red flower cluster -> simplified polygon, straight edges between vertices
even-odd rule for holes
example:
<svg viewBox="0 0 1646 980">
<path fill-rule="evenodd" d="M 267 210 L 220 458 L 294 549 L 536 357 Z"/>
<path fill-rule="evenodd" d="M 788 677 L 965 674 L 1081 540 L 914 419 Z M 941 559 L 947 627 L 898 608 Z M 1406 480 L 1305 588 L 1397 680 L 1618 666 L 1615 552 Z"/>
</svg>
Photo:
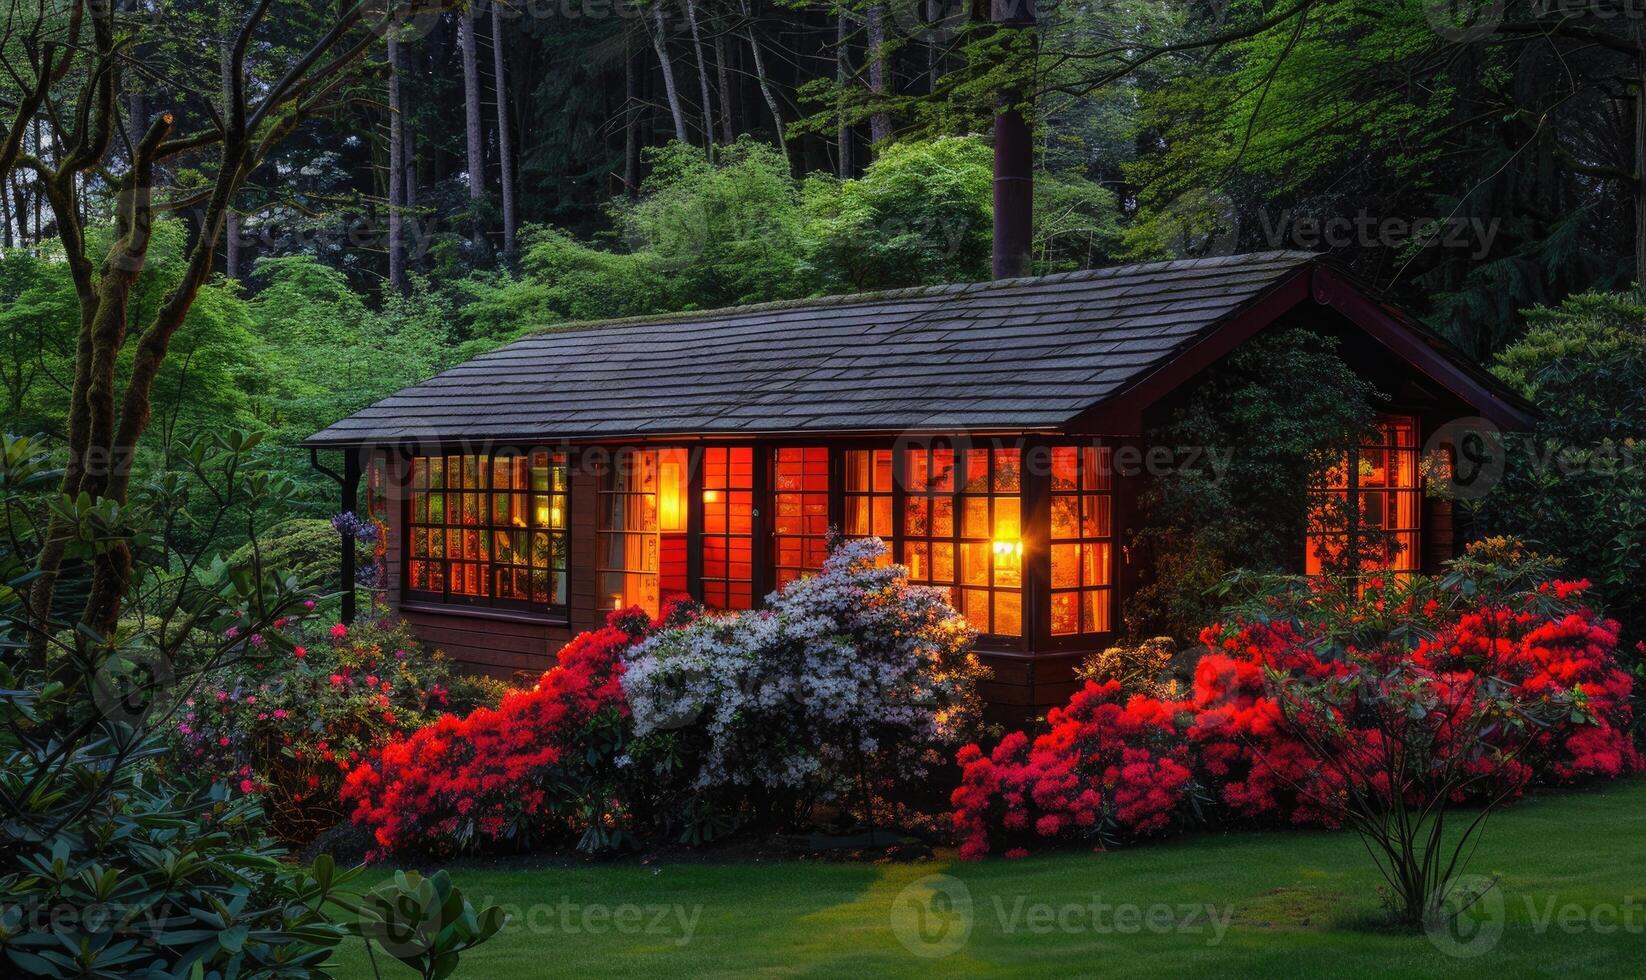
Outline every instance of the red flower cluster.
<svg viewBox="0 0 1646 980">
<path fill-rule="evenodd" d="M 987 756 L 975 745 L 967 746 L 957 757 L 963 768 L 962 782 L 952 795 L 956 825 L 962 834 L 961 857 L 978 858 L 989 851 L 989 830 L 995 823 L 1014 833 L 1031 829 L 1041 837 L 1055 837 L 1067 832 L 1090 833 L 1108 825 L 1141 835 L 1163 831 L 1188 792 L 1191 780 L 1187 745 L 1178 737 L 1172 716 L 1184 706 L 1141 695 L 1123 701 L 1120 684 L 1089 682 L 1065 707 L 1053 709 L 1047 717 L 1048 730 L 1032 741 L 1022 732 L 1010 734 Z"/>
<path fill-rule="evenodd" d="M 1125 700 L 1118 682 L 1089 682 L 1066 706 L 1049 712 L 1043 734 L 1012 733 L 987 755 L 976 744 L 961 750 L 962 783 L 952 796 L 963 858 L 977 858 L 990 851 L 992 834 L 1009 838 L 1089 836 L 1106 829 L 1139 836 L 1165 830 L 1198 789 L 1222 802 L 1236 818 L 1337 826 L 1350 790 L 1389 793 L 1388 761 L 1399 743 L 1422 743 L 1423 751 L 1483 777 L 1470 793 L 1513 796 L 1535 777 L 1557 782 L 1613 777 L 1646 768 L 1630 735 L 1632 680 L 1615 659 L 1618 627 L 1583 604 L 1588 583 L 1555 581 L 1516 601 L 1447 604 L 1397 587 L 1371 586 L 1364 595 L 1320 595 L 1304 614 L 1226 623 L 1206 629 L 1189 699 L 1179 702 L 1138 695 Z M 1495 706 L 1480 692 L 1487 683 L 1503 686 L 1503 699 L 1531 710 L 1548 706 L 1555 717 L 1521 729 L 1479 723 Z M 1279 678 L 1310 691 L 1354 675 L 1340 704 L 1288 702 Z M 1420 701 L 1425 707 L 1409 723 L 1371 724 L 1359 710 Z M 1363 644 L 1329 653 L 1325 636 L 1346 624 L 1363 628 Z M 1480 751 L 1481 732 L 1498 732 L 1505 744 Z M 1327 742 L 1305 739 L 1298 732 L 1329 731 Z M 1402 785 L 1407 796 L 1425 792 L 1419 780 Z M 1333 746 L 1332 764 L 1322 764 L 1322 744 Z"/>
<path fill-rule="evenodd" d="M 557 654 L 557 664 L 530 689 L 509 693 L 496 709 L 480 708 L 464 717 L 448 714 L 406 737 L 383 746 L 351 773 L 343 790 L 343 800 L 355 806 L 354 821 L 371 829 L 378 845 L 386 851 L 469 849 L 506 843 L 523 845 L 539 834 L 574 829 L 592 810 L 606 815 L 610 801 L 587 799 L 589 756 L 603 745 L 613 749 L 620 739 L 599 737 L 603 729 L 618 727 L 628 712 L 621 685 L 624 652 L 658 625 L 637 608 L 611 613 L 604 628 L 579 634 Z"/>
</svg>

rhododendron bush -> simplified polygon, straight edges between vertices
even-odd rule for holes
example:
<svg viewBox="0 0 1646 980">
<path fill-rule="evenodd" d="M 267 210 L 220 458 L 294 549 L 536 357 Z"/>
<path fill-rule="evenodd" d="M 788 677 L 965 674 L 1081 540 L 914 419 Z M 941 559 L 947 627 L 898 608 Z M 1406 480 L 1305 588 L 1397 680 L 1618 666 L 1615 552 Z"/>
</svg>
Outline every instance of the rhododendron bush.
<svg viewBox="0 0 1646 980">
<path fill-rule="evenodd" d="M 376 747 L 432 720 L 442 711 L 463 700 L 470 685 L 452 677 L 449 662 L 437 651 L 427 651 L 402 621 L 384 619 L 317 627 L 291 626 L 289 650 L 274 657 L 249 658 L 215 677 L 182 705 L 169 733 L 172 752 L 164 761 L 183 775 L 205 774 L 234 793 L 261 795 L 276 832 L 287 841 L 302 842 L 337 823 L 345 814 L 337 798 L 346 773 Z M 230 628 L 226 640 L 264 647 L 264 637 Z"/>
<path fill-rule="evenodd" d="M 792 814 L 811 801 L 875 789 L 870 783 L 921 774 L 967 736 L 979 710 L 974 682 L 983 670 L 969 651 L 975 635 L 935 590 L 910 585 L 901 567 L 876 567 L 885 547 L 876 541 L 848 543 L 833 552 L 820 574 L 792 583 L 757 612 L 710 616 L 685 603 L 672 602 L 656 622 L 633 610 L 612 615 L 607 627 L 575 637 L 533 689 L 508 696 L 497 709 L 449 716 L 383 748 L 350 776 L 344 793 L 383 850 L 511 849 L 568 838 L 586 850 L 605 850 L 664 835 L 688 842 L 703 841 L 748 815 Z"/>
<path fill-rule="evenodd" d="M 526 846 L 570 834 L 591 850 L 620 844 L 632 821 L 632 808 L 623 805 L 623 769 L 615 761 L 629 741 L 628 709 L 620 686 L 624 651 L 667 621 L 694 615 L 689 605 L 671 602 L 658 622 L 633 608 L 612 613 L 605 627 L 580 634 L 559 652 L 556 664 L 532 688 L 508 693 L 496 708 L 482 708 L 463 716 L 448 713 L 403 739 L 392 741 L 350 774 L 342 795 L 357 806 L 354 819 L 372 830 L 377 844 L 386 851 L 418 850 L 440 852 Z"/>
<path fill-rule="evenodd" d="M 729 617 L 708 618 L 652 636 L 633 651 L 623 682 L 638 736 L 668 740 L 671 751 L 659 755 L 674 769 L 684 757 L 693 791 L 729 790 L 734 797 L 751 788 L 796 803 L 852 797 L 867 802 L 894 780 L 919 780 L 973 733 L 981 711 L 975 684 L 985 670 L 971 652 L 976 633 L 948 603 L 942 590 L 908 584 L 906 568 L 880 564 L 887 547 L 876 538 L 845 542 L 831 552 L 819 573 L 793 582 L 760 610 Z"/>
<path fill-rule="evenodd" d="M 1494 541 L 1473 549 L 1444 576 L 1339 583 L 1265 578 L 1205 632 L 1191 690 L 1182 701 L 1122 693 L 1119 683 L 1090 680 L 1067 706 L 1051 711 L 1040 734 L 1013 733 L 987 754 L 974 744 L 961 751 L 962 783 L 952 796 L 964 857 L 981 857 L 1001 841 L 1154 834 L 1187 819 L 1223 814 L 1224 819 L 1350 827 L 1374 835 L 1410 808 L 1426 828 L 1453 802 L 1488 807 L 1517 796 L 1532 780 L 1561 783 L 1638 771 L 1643 761 L 1630 736 L 1632 684 L 1616 657 L 1618 628 L 1588 604 L 1587 583 L 1557 580 L 1547 563 L 1510 542 Z"/>
</svg>

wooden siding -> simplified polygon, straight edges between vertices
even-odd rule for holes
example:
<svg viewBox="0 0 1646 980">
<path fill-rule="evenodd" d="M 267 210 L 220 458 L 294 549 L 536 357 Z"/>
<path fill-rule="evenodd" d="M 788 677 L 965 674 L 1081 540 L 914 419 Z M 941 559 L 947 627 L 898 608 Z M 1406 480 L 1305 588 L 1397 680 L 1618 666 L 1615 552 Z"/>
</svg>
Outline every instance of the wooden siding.
<svg viewBox="0 0 1646 980">
<path fill-rule="evenodd" d="M 471 672 L 509 680 L 516 680 L 518 675 L 534 678 L 552 666 L 555 654 L 573 635 L 567 625 L 465 610 L 458 613 L 438 612 L 416 605 L 401 608 L 402 614 L 424 642 L 438 648 Z"/>
</svg>

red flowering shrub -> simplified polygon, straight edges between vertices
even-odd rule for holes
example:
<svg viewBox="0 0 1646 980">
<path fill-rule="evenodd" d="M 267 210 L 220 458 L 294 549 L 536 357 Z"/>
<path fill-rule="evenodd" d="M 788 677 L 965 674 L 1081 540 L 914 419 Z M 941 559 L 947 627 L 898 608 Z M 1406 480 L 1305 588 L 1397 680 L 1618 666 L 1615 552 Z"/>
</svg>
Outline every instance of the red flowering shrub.
<svg viewBox="0 0 1646 980">
<path fill-rule="evenodd" d="M 1119 682 L 1090 682 L 1065 706 L 1049 712 L 1046 731 L 1031 741 L 1022 731 L 1009 735 L 987 756 L 975 744 L 961 750 L 962 782 L 951 798 L 962 837 L 961 856 L 972 859 L 989 851 L 989 831 L 995 824 L 1011 832 L 1031 831 L 1045 838 L 1067 833 L 1091 834 L 1110 827 L 1141 835 L 1163 831 L 1190 793 L 1189 747 L 1178 735 L 1173 717 L 1184 705 L 1137 694 L 1124 702 Z"/>
<path fill-rule="evenodd" d="M 169 733 L 171 752 L 165 761 L 185 774 L 204 773 L 231 792 L 260 795 L 277 834 L 284 840 L 301 843 L 337 823 L 345 814 L 337 797 L 346 774 L 367 754 L 390 739 L 419 727 L 464 698 L 471 685 L 451 673 L 449 661 L 439 652 L 426 650 L 402 621 L 384 620 L 305 628 L 294 635 L 290 653 L 241 661 L 211 680 L 181 706 Z M 265 639 L 255 635 L 243 638 L 248 646 L 263 647 Z"/>
<path fill-rule="evenodd" d="M 613 612 L 604 628 L 579 634 L 558 653 L 557 662 L 532 688 L 511 693 L 494 709 L 482 708 L 462 717 L 448 714 L 404 738 L 388 743 L 350 774 L 342 798 L 355 806 L 354 820 L 372 830 L 377 844 L 386 851 L 446 851 L 528 846 L 540 839 L 582 834 L 580 845 L 589 850 L 614 846 L 629 829 L 633 813 L 622 784 L 621 757 L 628 740 L 627 709 L 620 681 L 624 651 L 646 636 L 691 614 L 686 605 L 673 603 L 656 622 L 637 609 Z"/>
<path fill-rule="evenodd" d="M 1412 576 L 1398 582 L 1331 583 L 1273 580 L 1204 634 L 1189 699 L 1178 703 L 1140 695 L 1121 704 L 1118 683 L 1091 681 L 1066 706 L 1049 713 L 1043 734 L 1013 733 L 987 754 L 974 744 L 959 753 L 963 782 L 952 798 L 965 858 L 989 852 L 992 835 L 1057 838 L 1111 829 L 1137 836 L 1160 832 L 1202 791 L 1236 818 L 1364 828 L 1367 815 L 1434 800 L 1491 804 L 1516 797 L 1532 779 L 1554 782 L 1613 777 L 1646 768 L 1630 736 L 1632 680 L 1616 661 L 1617 627 L 1586 604 L 1587 583 L 1553 580 L 1547 563 L 1505 540 L 1474 548 L 1443 577 Z"/>
</svg>

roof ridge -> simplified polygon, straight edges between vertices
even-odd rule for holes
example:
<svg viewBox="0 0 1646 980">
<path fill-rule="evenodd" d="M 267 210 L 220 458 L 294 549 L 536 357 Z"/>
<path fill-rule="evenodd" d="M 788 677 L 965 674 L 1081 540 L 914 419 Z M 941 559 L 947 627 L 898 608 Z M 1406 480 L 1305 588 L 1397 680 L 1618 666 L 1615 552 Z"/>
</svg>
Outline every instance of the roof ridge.
<svg viewBox="0 0 1646 980">
<path fill-rule="evenodd" d="M 684 321 L 799 309 L 840 307 L 904 299 L 966 294 L 1037 283 L 1079 282 L 1176 269 L 1209 268 L 1227 264 L 1291 259 L 1299 263 L 1323 259 L 1325 254 L 1292 249 L 1242 253 L 1227 255 L 1115 265 L 1034 276 L 896 288 L 856 293 L 834 294 L 703 309 L 682 310 L 617 318 L 567 321 L 527 329 L 504 347 L 542 335 L 597 331 L 614 328 L 667 324 Z"/>
</svg>

